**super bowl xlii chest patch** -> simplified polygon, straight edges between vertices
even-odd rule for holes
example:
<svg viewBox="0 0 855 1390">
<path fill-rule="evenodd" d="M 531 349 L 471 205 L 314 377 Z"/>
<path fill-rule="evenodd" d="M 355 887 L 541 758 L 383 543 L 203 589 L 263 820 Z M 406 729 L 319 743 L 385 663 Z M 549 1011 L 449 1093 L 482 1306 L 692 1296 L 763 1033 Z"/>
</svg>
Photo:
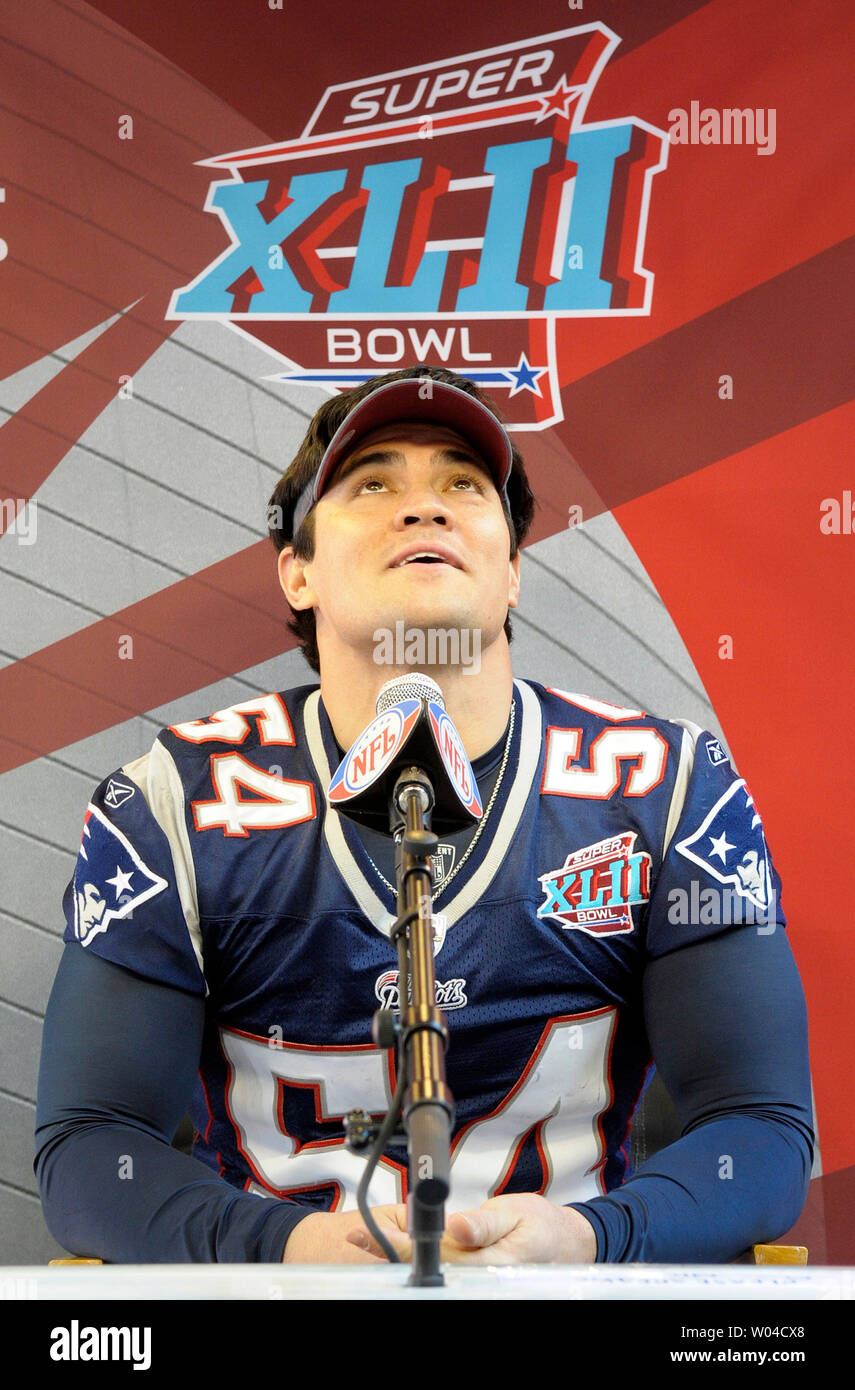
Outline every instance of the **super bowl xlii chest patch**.
<svg viewBox="0 0 855 1390">
<path fill-rule="evenodd" d="M 563 865 L 538 877 L 545 897 L 538 909 L 538 917 L 558 922 L 565 929 L 576 929 L 597 936 L 631 932 L 634 928 L 633 908 L 649 901 L 651 858 L 645 851 L 634 851 L 637 832 L 626 831 L 568 853 Z"/>
</svg>

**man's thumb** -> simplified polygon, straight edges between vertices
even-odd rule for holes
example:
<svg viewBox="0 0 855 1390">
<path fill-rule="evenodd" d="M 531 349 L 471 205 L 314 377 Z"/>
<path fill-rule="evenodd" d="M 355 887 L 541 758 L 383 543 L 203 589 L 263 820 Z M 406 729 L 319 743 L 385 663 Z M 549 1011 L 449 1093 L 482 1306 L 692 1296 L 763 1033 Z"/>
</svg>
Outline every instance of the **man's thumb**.
<svg viewBox="0 0 855 1390">
<path fill-rule="evenodd" d="M 509 1233 L 517 1223 L 517 1217 L 506 1208 L 486 1206 L 472 1211 L 456 1213 L 448 1218 L 448 1231 L 459 1244 L 470 1249 L 482 1248 L 493 1244 Z"/>
</svg>

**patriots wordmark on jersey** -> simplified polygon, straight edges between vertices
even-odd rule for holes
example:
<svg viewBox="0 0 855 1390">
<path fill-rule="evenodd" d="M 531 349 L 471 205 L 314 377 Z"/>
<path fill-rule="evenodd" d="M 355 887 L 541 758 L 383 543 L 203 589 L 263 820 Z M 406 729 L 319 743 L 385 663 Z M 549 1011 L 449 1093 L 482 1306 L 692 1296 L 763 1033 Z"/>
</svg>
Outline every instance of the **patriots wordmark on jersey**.
<svg viewBox="0 0 855 1390">
<path fill-rule="evenodd" d="M 558 1203 L 585 1202 L 620 1185 L 626 1171 L 625 1137 L 651 1062 L 641 1005 L 641 976 L 645 963 L 747 921 L 768 932 L 780 921 L 779 886 L 752 798 L 715 737 L 695 727 L 516 680 L 512 720 L 500 747 L 474 764 L 487 811 L 482 826 L 438 850 L 437 998 L 451 1029 L 446 1074 L 456 1102 L 450 1210 L 469 1208 L 501 1192 L 534 1191 Z M 103 782 L 88 810 L 75 876 L 66 893 L 67 939 L 141 976 L 206 997 L 206 1023 L 193 1116 L 198 1132 L 194 1153 L 236 1187 L 325 1209 L 352 1208 L 364 1160 L 345 1149 L 342 1116 L 353 1107 L 384 1114 L 395 1087 L 395 1055 L 372 1046 L 369 1024 L 377 1005 L 399 1008 L 396 953 L 388 939 L 396 898 L 368 834 L 328 806 L 325 792 L 341 755 L 316 686 L 257 698 L 162 732 L 149 753 Z M 377 1169 L 368 1198 L 374 1206 L 406 1197 L 406 1154 L 393 1147 Z"/>
</svg>

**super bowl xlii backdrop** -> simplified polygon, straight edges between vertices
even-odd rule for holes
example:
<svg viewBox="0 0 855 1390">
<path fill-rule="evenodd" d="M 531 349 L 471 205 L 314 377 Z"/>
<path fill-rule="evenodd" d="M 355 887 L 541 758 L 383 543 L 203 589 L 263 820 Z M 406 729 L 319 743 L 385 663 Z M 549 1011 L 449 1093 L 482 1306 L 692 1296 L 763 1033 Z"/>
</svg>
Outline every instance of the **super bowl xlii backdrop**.
<svg viewBox="0 0 855 1390">
<path fill-rule="evenodd" d="M 763 814 L 808 998 L 822 1172 L 855 1165 L 852 1063 L 853 602 L 855 571 L 852 369 L 844 306 L 852 284 L 851 77 L 855 14 L 849 0 L 495 0 L 482 4 L 388 0 L 30 0 L 2 11 L 0 270 L 2 305 L 0 516 L 0 811 L 3 1074 L 0 1080 L 0 1261 L 41 1260 L 55 1250 L 41 1221 L 30 1158 L 41 1019 L 61 948 L 61 906 L 91 789 L 112 769 L 145 751 L 159 727 L 312 678 L 288 633 L 266 530 L 266 501 L 314 411 L 329 392 L 402 364 L 445 364 L 493 391 L 525 454 L 539 502 L 512 649 L 518 675 L 705 726 L 724 740 Z"/>
</svg>

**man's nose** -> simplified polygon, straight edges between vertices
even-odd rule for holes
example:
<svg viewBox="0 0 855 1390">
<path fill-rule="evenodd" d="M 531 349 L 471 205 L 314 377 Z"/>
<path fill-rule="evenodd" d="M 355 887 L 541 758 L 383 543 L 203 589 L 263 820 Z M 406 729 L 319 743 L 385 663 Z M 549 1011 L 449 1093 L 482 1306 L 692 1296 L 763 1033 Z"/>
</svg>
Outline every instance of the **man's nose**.
<svg viewBox="0 0 855 1390">
<path fill-rule="evenodd" d="M 405 526 L 432 521 L 441 525 L 448 525 L 451 520 L 451 511 L 441 495 L 429 484 L 417 484 L 407 490 L 401 498 L 396 517 L 396 525 Z"/>
</svg>

